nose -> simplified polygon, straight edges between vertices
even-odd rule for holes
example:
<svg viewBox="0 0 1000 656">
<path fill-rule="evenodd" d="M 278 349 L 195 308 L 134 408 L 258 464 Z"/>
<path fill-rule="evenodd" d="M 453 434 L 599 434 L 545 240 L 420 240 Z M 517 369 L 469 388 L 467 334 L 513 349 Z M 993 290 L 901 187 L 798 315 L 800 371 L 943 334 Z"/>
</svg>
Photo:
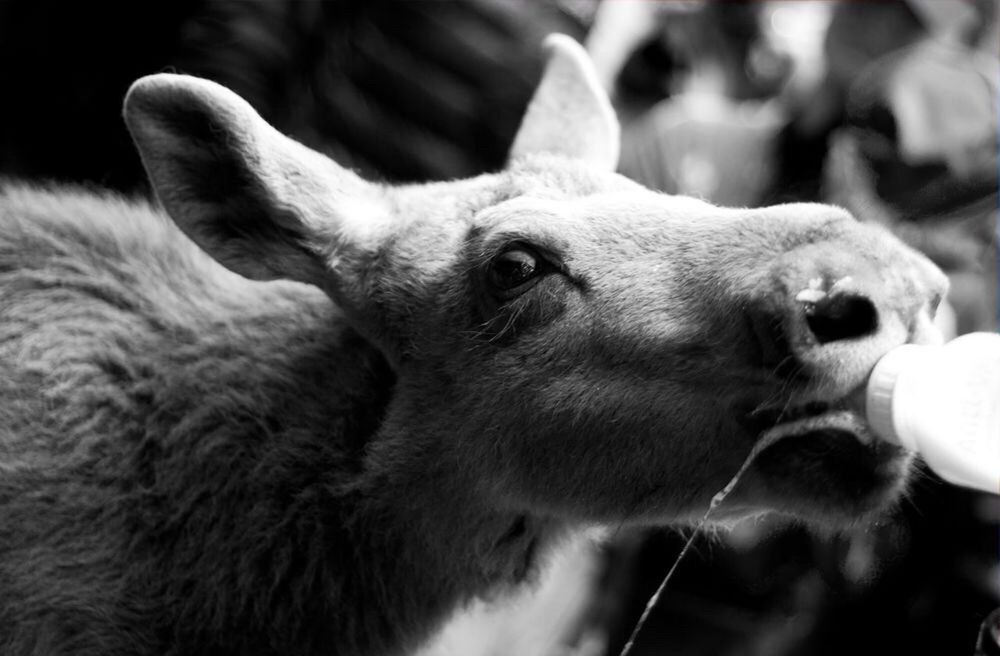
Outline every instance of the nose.
<svg viewBox="0 0 1000 656">
<path fill-rule="evenodd" d="M 909 342 L 931 342 L 940 339 L 933 325 L 933 315 L 948 285 L 945 276 L 924 257 L 899 244 L 892 242 L 881 246 L 887 252 L 881 257 L 868 256 L 847 244 L 814 244 L 788 253 L 776 260 L 751 317 L 765 365 L 780 377 L 806 378 L 815 381 L 833 381 L 839 388 L 860 383 L 881 356 L 897 345 Z"/>
</svg>

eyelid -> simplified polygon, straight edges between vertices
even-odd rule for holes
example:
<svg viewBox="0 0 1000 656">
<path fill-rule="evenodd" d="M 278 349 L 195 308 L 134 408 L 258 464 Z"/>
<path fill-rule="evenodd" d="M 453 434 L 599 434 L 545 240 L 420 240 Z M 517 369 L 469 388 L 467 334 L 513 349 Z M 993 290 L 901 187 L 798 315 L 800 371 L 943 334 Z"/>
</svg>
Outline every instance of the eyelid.
<svg viewBox="0 0 1000 656">
<path fill-rule="evenodd" d="M 568 269 L 562 259 L 551 249 L 518 236 L 512 236 L 509 238 L 499 243 L 497 247 L 493 250 L 486 260 L 491 260 L 508 251 L 519 249 L 525 250 L 535 255 L 547 266 L 565 275 L 569 275 Z"/>
</svg>

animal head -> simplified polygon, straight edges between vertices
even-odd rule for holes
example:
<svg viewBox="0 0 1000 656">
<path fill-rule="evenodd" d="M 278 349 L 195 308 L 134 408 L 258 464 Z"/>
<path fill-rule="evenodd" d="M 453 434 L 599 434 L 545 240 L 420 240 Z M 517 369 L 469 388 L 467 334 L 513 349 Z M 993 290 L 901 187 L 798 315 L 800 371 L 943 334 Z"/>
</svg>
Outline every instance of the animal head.
<svg viewBox="0 0 1000 656">
<path fill-rule="evenodd" d="M 601 521 L 665 522 L 700 515 L 711 496 L 733 475 L 762 432 L 780 423 L 793 436 L 763 453 L 728 504 L 735 513 L 769 509 L 845 522 L 876 511 L 899 493 L 910 459 L 892 446 L 872 443 L 853 400 L 877 359 L 896 344 L 937 340 L 931 319 L 947 283 L 935 266 L 884 232 L 858 223 L 838 207 L 799 203 L 761 209 L 725 209 L 697 200 L 652 192 L 614 173 L 618 149 L 618 123 L 581 47 L 564 36 L 547 41 L 548 66 L 522 123 L 505 170 L 468 180 L 398 187 L 370 183 L 273 129 L 241 98 L 212 82 L 178 75 L 156 75 L 137 81 L 126 99 L 125 117 L 161 203 L 185 233 L 221 264 L 251 279 L 294 279 L 321 287 L 342 308 L 349 321 L 396 369 L 397 383 L 382 429 L 368 449 L 369 469 L 420 468 L 464 483 L 463 492 L 501 508 Z"/>
</svg>

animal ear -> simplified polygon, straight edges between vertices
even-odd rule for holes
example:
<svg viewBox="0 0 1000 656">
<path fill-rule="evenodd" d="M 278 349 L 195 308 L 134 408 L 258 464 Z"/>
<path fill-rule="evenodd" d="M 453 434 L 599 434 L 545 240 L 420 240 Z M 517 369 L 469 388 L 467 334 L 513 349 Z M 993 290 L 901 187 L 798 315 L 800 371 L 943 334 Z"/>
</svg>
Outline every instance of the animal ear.
<svg viewBox="0 0 1000 656">
<path fill-rule="evenodd" d="M 272 129 L 241 97 L 216 83 L 188 76 L 161 74 L 144 77 L 133 84 L 125 99 L 124 116 L 160 202 L 183 231 L 225 267 L 252 279 L 288 278 L 323 286 L 330 273 L 328 262 L 384 216 L 380 209 L 376 188 L 330 160 Z"/>
<path fill-rule="evenodd" d="M 513 144 L 509 157 L 512 161 L 529 154 L 546 153 L 581 159 L 608 170 L 614 170 L 617 166 L 620 144 L 620 128 L 609 98 L 601 86 L 592 63 L 583 47 L 571 38 L 560 33 L 547 36 L 544 44 L 547 60 L 542 78 L 529 105 Z"/>
</svg>

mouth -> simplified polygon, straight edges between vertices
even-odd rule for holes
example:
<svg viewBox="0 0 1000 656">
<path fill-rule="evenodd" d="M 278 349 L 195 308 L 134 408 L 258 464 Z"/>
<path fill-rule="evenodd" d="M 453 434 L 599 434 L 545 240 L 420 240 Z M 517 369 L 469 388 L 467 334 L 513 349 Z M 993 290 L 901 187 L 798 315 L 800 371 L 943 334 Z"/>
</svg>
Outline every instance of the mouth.
<svg viewBox="0 0 1000 656">
<path fill-rule="evenodd" d="M 758 451 L 766 448 L 775 442 L 789 438 L 805 436 L 816 433 L 849 435 L 865 446 L 871 446 L 877 441 L 860 409 L 848 407 L 847 400 L 832 404 L 813 402 L 800 407 L 784 410 L 768 410 L 760 411 L 757 418 L 765 425 L 770 426 L 760 433 L 758 441 Z"/>
<path fill-rule="evenodd" d="M 754 468 L 766 490 L 762 493 L 773 507 L 790 512 L 804 519 L 836 524 L 850 523 L 879 514 L 904 491 L 913 456 L 899 447 L 876 438 L 865 418 L 863 405 L 857 400 L 862 397 L 853 394 L 833 402 L 812 402 L 790 408 L 759 409 L 751 413 L 757 439 L 753 450 Z"/>
</svg>

